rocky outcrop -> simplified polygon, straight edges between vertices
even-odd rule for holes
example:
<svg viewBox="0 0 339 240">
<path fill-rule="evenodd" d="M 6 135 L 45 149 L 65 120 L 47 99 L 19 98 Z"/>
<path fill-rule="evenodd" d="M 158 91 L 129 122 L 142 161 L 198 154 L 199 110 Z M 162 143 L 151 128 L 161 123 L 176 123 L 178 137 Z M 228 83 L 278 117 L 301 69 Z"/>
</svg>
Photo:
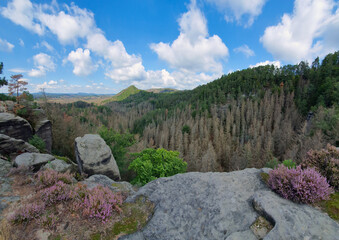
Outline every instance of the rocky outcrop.
<svg viewBox="0 0 339 240">
<path fill-rule="evenodd" d="M 93 134 L 87 134 L 83 137 L 79 137 L 75 139 L 75 154 L 77 162 L 79 167 L 79 171 L 90 175 L 99 174 L 105 175 L 114 180 L 120 179 L 120 173 L 118 167 L 110 149 L 105 142 L 99 135 Z"/>
<path fill-rule="evenodd" d="M 51 162 L 55 160 L 55 157 L 51 155 L 47 154 L 33 153 L 25 153 L 16 157 L 16 158 L 14 161 L 14 165 L 17 166 L 23 165 L 24 166 L 33 167 L 34 171 L 36 171 L 40 169 L 41 167 L 42 166 L 49 162 Z"/>
<path fill-rule="evenodd" d="M 281 198 L 270 190 L 262 180 L 260 174 L 263 170 L 253 169 L 245 169 L 245 170 L 227 173 L 193 173 L 179 174 L 172 177 L 154 180 L 143 187 L 134 195 L 128 198 L 127 202 L 133 202 L 140 196 L 145 196 L 155 204 L 155 211 L 152 218 L 144 228 L 136 233 L 120 238 L 121 239 L 141 240 L 204 239 L 225 239 L 229 240 L 242 239 L 258 239 L 251 229 L 251 225 L 261 216 L 273 224 L 273 229 L 262 239 L 289 239 L 338 239 L 339 233 L 339 225 L 323 213 L 307 205 L 296 204 L 290 201 Z"/>
<path fill-rule="evenodd" d="M 70 172 L 74 172 L 75 170 L 75 166 L 71 164 L 69 164 L 64 161 L 59 159 L 56 159 L 52 161 L 47 163 L 47 164 L 42 167 L 42 169 L 52 169 L 58 172 L 62 172 L 63 173 L 68 171 Z"/>
<path fill-rule="evenodd" d="M 2 159 L 0 159 L 0 220 L 1 220 L 3 216 L 1 215 L 2 211 L 6 208 L 12 203 L 17 201 L 21 198 L 17 196 L 14 196 L 12 192 L 11 181 L 12 181 L 7 175 L 10 171 L 12 164 L 9 162 Z"/>
<path fill-rule="evenodd" d="M 45 119 L 38 122 L 35 127 L 35 134 L 41 138 L 45 143 L 46 151 L 50 153 L 51 153 L 52 147 L 52 124 L 50 120 Z"/>
<path fill-rule="evenodd" d="M 0 154 L 6 155 L 19 154 L 27 152 L 34 153 L 34 152 L 38 154 L 39 150 L 35 148 L 35 147 L 24 141 L 19 139 L 12 138 L 6 135 L 2 134 L 0 134 Z"/>
<path fill-rule="evenodd" d="M 134 194 L 135 192 L 132 185 L 130 183 L 126 182 L 117 182 L 111 179 L 104 175 L 93 175 L 82 182 L 85 184 L 86 184 L 89 189 L 91 189 L 99 185 L 101 185 L 109 188 L 114 192 L 124 192 L 130 194 Z"/>
<path fill-rule="evenodd" d="M 10 113 L 0 113 L 0 134 L 4 134 L 17 139 L 21 139 L 27 142 L 33 135 L 33 130 L 31 126 L 28 122 L 28 121 L 20 117 Z"/>
<path fill-rule="evenodd" d="M 37 153 L 40 151 L 30 144 L 20 139 L 15 139 L 3 134 L 0 134 L 0 154 L 6 155 L 19 154 L 27 152 L 29 152 L 33 153 L 33 152 Z"/>
</svg>

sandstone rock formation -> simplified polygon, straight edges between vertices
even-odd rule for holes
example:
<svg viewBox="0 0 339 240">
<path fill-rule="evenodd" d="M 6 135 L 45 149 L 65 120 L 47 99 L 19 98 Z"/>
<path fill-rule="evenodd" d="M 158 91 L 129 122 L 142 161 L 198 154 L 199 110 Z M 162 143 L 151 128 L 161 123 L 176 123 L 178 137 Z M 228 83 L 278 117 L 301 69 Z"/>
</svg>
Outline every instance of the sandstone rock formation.
<svg viewBox="0 0 339 240">
<path fill-rule="evenodd" d="M 40 169 L 41 167 L 47 163 L 55 160 L 55 157 L 51 155 L 47 154 L 33 153 L 24 153 L 20 155 L 16 157 L 16 158 L 14 161 L 14 165 L 17 166 L 23 165 L 26 166 L 33 167 L 35 171 Z"/>
<path fill-rule="evenodd" d="M 28 122 L 28 121 L 20 117 L 10 113 L 0 113 L 0 134 L 4 134 L 17 139 L 21 139 L 27 142 L 33 135 L 33 130 L 31 126 Z"/>
<path fill-rule="evenodd" d="M 52 169 L 58 172 L 62 172 L 63 173 L 67 171 L 73 172 L 75 170 L 73 165 L 71 164 L 69 164 L 64 161 L 59 159 L 56 159 L 52 161 L 43 166 L 42 169 Z"/>
<path fill-rule="evenodd" d="M 279 239 L 283 240 L 300 239 L 338 239 L 339 233 L 339 225 L 325 214 L 307 205 L 297 204 L 281 198 L 270 190 L 262 180 L 260 174 L 264 170 L 252 169 L 246 169 L 241 171 L 225 173 L 192 173 L 180 174 L 167 178 L 160 178 L 149 183 L 143 187 L 134 195 L 128 198 L 129 202 L 134 201 L 140 196 L 145 196 L 155 204 L 155 211 L 152 218 L 144 228 L 136 233 L 119 238 L 125 240 L 155 240 L 218 239 L 225 239 L 229 240 L 242 239 L 250 240 L 257 239 L 250 227 L 260 215 L 273 224 L 273 229 L 262 239 Z"/>
<path fill-rule="evenodd" d="M 116 182 L 113 180 L 104 175 L 98 175 L 93 175 L 82 182 L 85 184 L 86 184 L 89 189 L 91 189 L 97 186 L 97 185 L 101 185 L 109 188 L 114 192 L 122 192 L 120 191 L 130 194 L 134 194 L 135 192 L 132 185 L 130 183 L 126 182 Z"/>
<path fill-rule="evenodd" d="M 52 124 L 50 120 L 45 119 L 38 122 L 35 127 L 35 134 L 41 138 L 45 143 L 45 145 L 47 152 L 51 153 L 52 147 Z"/>
<path fill-rule="evenodd" d="M 33 152 L 38 153 L 39 151 L 38 149 L 26 142 L 20 139 L 15 139 L 3 134 L 0 134 L 0 154 L 6 155 L 10 155 L 20 153 L 30 152 L 33 153 Z"/>
<path fill-rule="evenodd" d="M 91 175 L 98 174 L 102 174 L 107 176 L 115 180 L 120 179 L 120 173 L 118 167 L 110 149 L 105 142 L 99 135 L 93 134 L 87 134 L 83 137 L 79 137 L 75 139 L 75 154 L 77 162 L 79 167 L 79 171 Z"/>
</svg>

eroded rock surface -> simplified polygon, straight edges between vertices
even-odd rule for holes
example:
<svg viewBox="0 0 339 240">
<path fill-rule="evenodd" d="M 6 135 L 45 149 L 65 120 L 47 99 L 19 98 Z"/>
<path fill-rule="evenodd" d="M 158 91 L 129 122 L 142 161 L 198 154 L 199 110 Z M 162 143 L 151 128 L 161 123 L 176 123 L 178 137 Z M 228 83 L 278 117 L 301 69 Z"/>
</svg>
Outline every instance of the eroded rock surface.
<svg viewBox="0 0 339 240">
<path fill-rule="evenodd" d="M 0 134 L 0 154 L 7 155 L 9 155 L 19 153 L 29 152 L 33 153 L 33 152 L 37 153 L 40 151 L 30 144 L 20 139 L 15 139 L 3 134 Z"/>
<path fill-rule="evenodd" d="M 0 113 L 0 134 L 4 134 L 13 138 L 20 139 L 21 139 L 27 142 L 28 140 L 32 138 L 33 134 L 33 130 L 31 126 L 28 122 L 28 121 L 20 117 L 10 113 Z"/>
<path fill-rule="evenodd" d="M 131 194 L 135 193 L 135 192 L 132 185 L 130 183 L 126 182 L 117 182 L 111 179 L 104 175 L 92 175 L 92 176 L 86 179 L 83 183 L 86 184 L 89 189 L 91 189 L 97 186 L 98 185 L 102 185 L 109 188 L 114 192 L 125 192 Z"/>
<path fill-rule="evenodd" d="M 90 175 L 99 174 L 105 175 L 112 179 L 116 180 L 120 179 L 120 173 L 117 165 L 113 155 L 110 148 L 100 136 L 96 134 L 87 134 L 83 137 L 79 137 L 75 139 L 75 154 L 77 162 L 79 167 L 79 171 Z"/>
<path fill-rule="evenodd" d="M 43 166 L 42 169 L 52 169 L 58 172 L 59 172 L 63 173 L 67 171 L 74 172 L 75 170 L 75 166 L 71 164 L 69 164 L 64 161 L 59 159 L 56 159 L 52 161 Z"/>
<path fill-rule="evenodd" d="M 225 239 L 229 240 L 242 239 L 258 239 L 249 228 L 261 214 L 271 222 L 274 227 L 263 239 L 304 239 L 307 235 L 307 239 L 338 239 L 339 233 L 339 225 L 326 215 L 311 207 L 293 203 L 280 197 L 268 189 L 261 179 L 260 173 L 264 171 L 259 169 L 247 169 L 240 171 L 225 173 L 193 173 L 179 174 L 172 177 L 154 180 L 143 187 L 134 195 L 128 198 L 127 201 L 133 201 L 140 196 L 145 196 L 156 205 L 153 217 L 142 230 L 134 234 L 119 239 L 143 240 L 202 239 Z"/>
<path fill-rule="evenodd" d="M 24 153 L 20 155 L 16 157 L 16 158 L 14 161 L 14 165 L 17 166 L 24 165 L 22 166 L 34 167 L 32 168 L 36 171 L 39 170 L 41 166 L 45 165 L 46 163 L 51 162 L 55 160 L 55 157 L 51 155 L 47 154 L 33 153 Z"/>
</svg>

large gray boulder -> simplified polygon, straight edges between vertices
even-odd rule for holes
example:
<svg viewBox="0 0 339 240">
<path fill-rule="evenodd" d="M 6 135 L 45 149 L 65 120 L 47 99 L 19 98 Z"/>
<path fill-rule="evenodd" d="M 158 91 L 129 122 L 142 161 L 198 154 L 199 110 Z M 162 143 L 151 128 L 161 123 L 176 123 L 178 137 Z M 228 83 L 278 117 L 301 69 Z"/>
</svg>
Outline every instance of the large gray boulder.
<svg viewBox="0 0 339 240">
<path fill-rule="evenodd" d="M 152 218 L 143 229 L 133 234 L 119 238 L 121 239 L 146 240 L 199 239 L 204 240 L 221 239 L 234 240 L 249 239 L 257 239 L 250 227 L 256 220 L 261 215 L 275 227 L 262 239 L 277 239 L 281 240 L 300 239 L 338 239 L 339 233 L 339 225 L 323 213 L 309 206 L 297 204 L 281 198 L 270 190 L 263 182 L 260 175 L 263 170 L 253 169 L 245 169 L 245 170 L 227 173 L 192 173 L 180 174 L 167 178 L 161 178 L 148 183 L 126 201 L 133 202 L 140 196 L 145 196 L 155 204 L 155 211 Z"/>
<path fill-rule="evenodd" d="M 33 130 L 31 126 L 28 122 L 28 121 L 22 118 L 11 113 L 0 113 L 0 134 L 4 134 L 17 139 L 21 139 L 27 142 L 33 135 Z"/>
<path fill-rule="evenodd" d="M 126 182 L 117 182 L 104 175 L 102 175 L 96 174 L 98 175 L 93 175 L 83 181 L 82 183 L 86 184 L 89 189 L 91 189 L 99 185 L 101 185 L 109 188 L 114 192 L 124 192 L 130 194 L 134 194 L 135 192 L 132 185 L 130 183 Z"/>
<path fill-rule="evenodd" d="M 55 160 L 55 157 L 51 155 L 47 154 L 33 153 L 24 153 L 20 155 L 16 157 L 16 158 L 14 161 L 14 165 L 17 166 L 23 165 L 24 166 L 33 167 L 34 170 L 38 170 L 44 165 Z"/>
<path fill-rule="evenodd" d="M 110 148 L 100 136 L 95 134 L 87 134 L 83 137 L 79 137 L 75 139 L 75 154 L 79 169 L 80 173 L 84 172 L 89 175 L 100 174 L 105 175 L 112 179 L 116 180 L 120 180 L 120 173 L 117 165 L 113 155 Z"/>
<path fill-rule="evenodd" d="M 38 153 L 40 151 L 30 144 L 20 139 L 15 139 L 3 134 L 0 134 L 0 154 L 6 155 L 10 155 L 19 153 L 32 152 Z"/>
</svg>

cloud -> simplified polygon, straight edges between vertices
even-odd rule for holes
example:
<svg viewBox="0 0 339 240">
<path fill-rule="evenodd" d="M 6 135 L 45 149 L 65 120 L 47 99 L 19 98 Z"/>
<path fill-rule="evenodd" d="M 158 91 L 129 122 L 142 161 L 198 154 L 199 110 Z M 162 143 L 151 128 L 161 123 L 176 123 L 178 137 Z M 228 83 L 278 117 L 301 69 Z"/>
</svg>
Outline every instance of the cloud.
<svg viewBox="0 0 339 240">
<path fill-rule="evenodd" d="M 28 72 L 28 75 L 32 77 L 38 77 L 45 76 L 47 71 L 54 71 L 56 66 L 51 57 L 51 56 L 48 55 L 44 53 L 39 53 L 33 57 L 34 64 L 36 68 Z"/>
<path fill-rule="evenodd" d="M 234 49 L 234 52 L 238 53 L 242 53 L 248 58 L 255 55 L 254 51 L 250 49 L 247 45 L 243 45 L 239 47 Z"/>
<path fill-rule="evenodd" d="M 245 24 L 245 26 L 251 26 L 253 23 L 256 17 L 260 15 L 263 7 L 267 1 L 268 0 L 212 0 L 205 0 L 208 2 L 214 5 L 218 8 L 219 11 L 223 13 L 226 21 L 229 22 L 233 22 L 235 19 L 238 23 L 242 23 L 243 19 L 246 18 L 247 20 Z"/>
<path fill-rule="evenodd" d="M 7 7 L 3 7 L 0 9 L 1 15 L 9 19 L 16 24 L 24 27 L 25 28 L 30 30 L 40 35 L 44 33 L 43 25 L 42 27 L 41 24 L 37 22 L 36 15 L 39 12 L 37 8 L 28 0 L 13 0 L 12 2 L 8 2 Z"/>
<path fill-rule="evenodd" d="M 74 69 L 73 68 L 73 73 L 78 76 L 86 76 L 90 74 L 97 69 L 97 65 L 94 65 L 91 59 L 90 52 L 88 49 L 85 49 L 79 48 L 75 51 L 71 51 L 68 56 L 67 60 L 73 63 Z"/>
<path fill-rule="evenodd" d="M 21 39 L 19 39 L 19 44 L 21 47 L 25 47 L 23 46 L 25 45 L 23 40 Z"/>
<path fill-rule="evenodd" d="M 277 59 L 295 63 L 305 59 L 311 61 L 317 56 L 323 57 L 326 53 L 337 50 L 339 47 L 339 11 L 338 6 L 333 0 L 296 0 L 294 4 L 294 9 L 292 14 L 285 13 L 278 25 L 272 26 L 266 28 L 264 34 L 260 39 L 264 47 Z"/>
<path fill-rule="evenodd" d="M 183 14 L 179 20 L 180 34 L 176 40 L 174 40 L 172 44 L 160 42 L 156 44 L 154 43 L 150 45 L 152 50 L 157 53 L 158 57 L 168 63 L 172 68 L 185 71 L 198 72 L 222 72 L 222 65 L 220 61 L 221 59 L 225 59 L 228 55 L 228 48 L 216 34 L 209 38 L 207 27 L 207 22 L 201 11 L 196 6 L 195 1 L 193 1 L 189 7 L 189 11 Z"/>
<path fill-rule="evenodd" d="M 14 45 L 10 43 L 6 40 L 4 40 L 0 38 L 0 51 L 9 52 L 11 52 L 14 47 Z"/>
<path fill-rule="evenodd" d="M 95 33 L 87 37 L 87 43 L 86 47 L 88 48 L 97 54 L 103 57 L 110 62 L 111 66 L 106 72 L 105 75 L 113 80 L 117 82 L 124 81 L 136 80 L 141 79 L 145 77 L 145 70 L 140 57 L 133 54 L 128 54 L 122 42 L 118 40 L 114 41 L 114 42 L 107 40 L 105 36 L 101 33 Z"/>
<path fill-rule="evenodd" d="M 57 14 L 51 14 L 43 12 L 39 14 L 38 18 L 42 25 L 46 26 L 49 30 L 57 36 L 59 41 L 63 44 L 73 43 L 79 38 L 83 38 L 87 36 L 95 27 L 94 17 L 93 13 L 86 10 L 87 9 L 82 9 L 73 4 L 72 3 L 70 7 L 66 5 L 67 12 L 61 11 Z"/>
<path fill-rule="evenodd" d="M 27 72 L 27 70 L 20 68 L 12 68 L 14 69 L 9 69 L 10 72 L 17 73 L 23 73 Z"/>
<path fill-rule="evenodd" d="M 279 61 L 268 61 L 268 60 L 264 62 L 260 62 L 254 65 L 251 65 L 248 67 L 253 68 L 260 66 L 273 65 L 278 68 L 282 67 L 281 66 L 281 62 Z"/>
</svg>

